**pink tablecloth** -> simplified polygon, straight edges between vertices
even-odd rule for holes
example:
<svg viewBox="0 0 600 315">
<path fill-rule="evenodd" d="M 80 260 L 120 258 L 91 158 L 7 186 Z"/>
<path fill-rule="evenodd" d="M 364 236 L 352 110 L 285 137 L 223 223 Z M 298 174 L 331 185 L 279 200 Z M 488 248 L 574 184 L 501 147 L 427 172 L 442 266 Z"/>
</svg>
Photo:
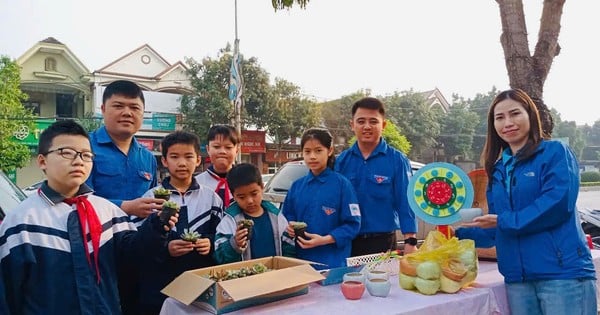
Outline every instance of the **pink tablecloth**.
<svg viewBox="0 0 600 315">
<path fill-rule="evenodd" d="M 354 301 L 346 300 L 341 293 L 338 285 L 323 286 L 316 284 L 310 285 L 308 294 L 280 301 L 244 309 L 229 314 L 292 314 L 304 315 L 309 314 L 324 314 L 328 315 L 339 314 L 381 314 L 432 315 L 479 314 L 483 315 L 496 314 L 509 314 L 503 278 L 498 271 L 496 263 L 482 261 L 479 265 L 479 273 L 474 285 L 455 294 L 445 294 L 441 293 L 431 296 L 427 296 L 414 292 L 401 289 L 398 285 L 398 277 L 391 277 L 392 287 L 390 294 L 387 298 L 371 297 L 366 290 L 361 300 Z M 187 306 L 169 297 L 163 305 L 160 315 L 173 315 L 210 314 L 194 306 Z M 593 255 L 597 272 L 600 272 L 600 251 L 594 250 Z"/>
</svg>

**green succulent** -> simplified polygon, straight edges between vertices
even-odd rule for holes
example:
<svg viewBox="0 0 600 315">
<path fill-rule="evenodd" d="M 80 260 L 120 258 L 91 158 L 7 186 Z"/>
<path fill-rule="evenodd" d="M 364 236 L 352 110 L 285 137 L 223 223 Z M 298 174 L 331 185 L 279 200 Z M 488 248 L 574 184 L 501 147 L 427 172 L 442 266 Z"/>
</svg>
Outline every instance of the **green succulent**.
<svg viewBox="0 0 600 315">
<path fill-rule="evenodd" d="M 176 202 L 172 201 L 165 201 L 162 205 L 163 208 L 170 208 L 179 210 L 178 209 L 180 208 L 178 204 Z"/>
<path fill-rule="evenodd" d="M 245 219 L 238 221 L 238 225 L 242 225 L 244 228 L 248 228 L 253 226 L 254 225 L 254 221 L 250 219 Z"/>
<path fill-rule="evenodd" d="M 293 228 L 296 229 L 306 228 L 307 227 L 307 223 L 303 222 L 301 222 L 297 221 L 299 222 L 294 222 L 292 225 Z"/>
<path fill-rule="evenodd" d="M 170 195 L 171 191 L 162 187 L 160 187 L 158 188 L 153 190 L 153 194 L 156 195 L 162 195 L 160 196 L 166 195 Z"/>
<path fill-rule="evenodd" d="M 184 229 L 182 234 L 180 235 L 181 239 L 182 239 L 189 242 L 195 243 L 201 236 L 197 231 L 191 231 L 188 229 Z"/>
<path fill-rule="evenodd" d="M 212 270 L 209 275 L 204 276 L 214 281 L 223 281 L 251 276 L 269 271 L 268 267 L 262 263 L 258 263 L 251 266 L 243 267 L 239 269 L 226 269 L 218 271 Z"/>
</svg>

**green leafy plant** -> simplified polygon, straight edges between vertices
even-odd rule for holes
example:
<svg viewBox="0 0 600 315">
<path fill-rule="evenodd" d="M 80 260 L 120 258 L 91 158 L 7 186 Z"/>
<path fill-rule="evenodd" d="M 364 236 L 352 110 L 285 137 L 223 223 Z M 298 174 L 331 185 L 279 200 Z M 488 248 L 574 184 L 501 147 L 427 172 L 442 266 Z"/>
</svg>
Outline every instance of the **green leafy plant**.
<svg viewBox="0 0 600 315">
<path fill-rule="evenodd" d="M 160 199 L 168 200 L 170 199 L 171 191 L 162 187 L 160 187 L 158 188 L 153 190 L 154 197 Z"/>
<path fill-rule="evenodd" d="M 217 271 L 213 270 L 209 274 L 204 276 L 214 281 L 223 281 L 251 276 L 269 271 L 268 267 L 262 263 L 258 263 L 251 266 L 243 267 L 239 269 L 225 269 Z"/>
<path fill-rule="evenodd" d="M 162 211 L 160 215 L 160 220 L 163 225 L 167 225 L 169 221 L 169 219 L 173 216 L 178 212 L 180 208 L 178 204 L 172 201 L 165 201 L 162 206 Z"/>
<path fill-rule="evenodd" d="M 183 233 L 180 235 L 181 239 L 182 239 L 189 242 L 195 243 L 201 236 L 197 231 L 191 231 L 188 229 L 184 229 Z"/>
<path fill-rule="evenodd" d="M 305 232 L 307 227 L 307 223 L 298 221 L 299 222 L 296 222 L 292 223 L 292 228 L 294 229 L 294 233 L 296 237 L 301 236 L 299 237 L 306 238 Z"/>
</svg>

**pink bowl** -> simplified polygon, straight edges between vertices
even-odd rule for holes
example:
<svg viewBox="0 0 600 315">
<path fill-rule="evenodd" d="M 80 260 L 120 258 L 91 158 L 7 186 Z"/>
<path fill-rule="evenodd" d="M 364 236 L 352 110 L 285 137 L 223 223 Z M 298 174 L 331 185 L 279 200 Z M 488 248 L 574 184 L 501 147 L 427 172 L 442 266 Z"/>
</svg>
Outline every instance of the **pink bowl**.
<svg viewBox="0 0 600 315">
<path fill-rule="evenodd" d="M 365 290 L 365 287 L 363 283 L 358 281 L 344 281 L 341 285 L 341 290 L 345 298 L 351 300 L 357 300 L 361 298 Z"/>
</svg>

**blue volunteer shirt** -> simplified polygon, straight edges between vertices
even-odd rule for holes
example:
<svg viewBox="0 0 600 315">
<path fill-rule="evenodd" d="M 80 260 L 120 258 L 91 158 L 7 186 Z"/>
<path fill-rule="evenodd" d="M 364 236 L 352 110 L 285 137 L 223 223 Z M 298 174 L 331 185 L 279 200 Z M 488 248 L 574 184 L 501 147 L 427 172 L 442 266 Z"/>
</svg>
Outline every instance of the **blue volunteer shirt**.
<svg viewBox="0 0 600 315">
<path fill-rule="evenodd" d="M 122 201 L 135 199 L 140 197 L 148 190 L 153 187 L 157 186 L 157 163 L 155 158 L 150 151 L 140 144 L 133 138 L 127 155 L 120 151 L 117 146 L 113 143 L 104 126 L 89 134 L 92 150 L 96 156 L 91 173 L 86 183 L 89 186 L 94 190 L 96 195 L 106 198 L 121 208 Z"/>
<path fill-rule="evenodd" d="M 289 191 L 283 204 L 282 212 L 288 221 L 301 221 L 307 223 L 306 232 L 325 236 L 329 234 L 335 239 L 335 243 L 307 249 L 303 249 L 296 245 L 296 251 L 298 258 L 319 262 L 327 265 L 318 265 L 314 268 L 321 269 L 339 267 L 347 265 L 345 259 L 350 256 L 351 244 L 360 229 L 361 213 L 354 190 L 349 181 L 340 174 L 327 168 L 316 177 L 310 172 L 305 176 L 295 181 Z"/>
<path fill-rule="evenodd" d="M 381 138 L 380 142 L 368 158 L 364 159 L 356 143 L 349 149 L 342 152 L 335 162 L 335 170 L 349 179 L 357 194 L 362 216 L 362 221 L 360 233 L 378 233 L 391 232 L 401 228 L 402 233 L 415 233 L 417 229 L 415 216 L 408 203 L 407 195 L 408 181 L 412 173 L 409 160 L 403 153 L 391 147 Z"/>
</svg>

